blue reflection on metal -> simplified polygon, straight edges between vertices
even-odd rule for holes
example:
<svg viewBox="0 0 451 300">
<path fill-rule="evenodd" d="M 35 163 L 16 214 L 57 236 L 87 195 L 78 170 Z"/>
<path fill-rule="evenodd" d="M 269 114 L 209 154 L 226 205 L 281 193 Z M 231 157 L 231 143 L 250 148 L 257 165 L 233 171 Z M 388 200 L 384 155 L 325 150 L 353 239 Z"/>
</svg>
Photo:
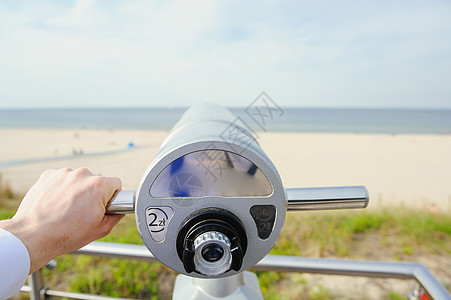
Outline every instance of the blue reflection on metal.
<svg viewBox="0 0 451 300">
<path fill-rule="evenodd" d="M 177 159 L 170 164 L 170 176 L 175 175 L 180 168 L 182 167 L 184 160 L 184 156 L 182 156 Z"/>
</svg>

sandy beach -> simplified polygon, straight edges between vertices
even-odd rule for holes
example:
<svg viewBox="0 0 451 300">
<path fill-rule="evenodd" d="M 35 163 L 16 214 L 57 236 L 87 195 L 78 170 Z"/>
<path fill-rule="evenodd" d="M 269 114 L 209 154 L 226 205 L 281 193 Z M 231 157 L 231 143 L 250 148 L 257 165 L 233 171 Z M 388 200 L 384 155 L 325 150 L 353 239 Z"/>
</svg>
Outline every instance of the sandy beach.
<svg viewBox="0 0 451 300">
<path fill-rule="evenodd" d="M 285 187 L 301 187 L 355 185 L 366 185 L 370 194 L 370 209 L 398 206 L 451 211 L 451 135 L 409 135 L 310 133 L 287 133 L 271 132 L 259 134 L 258 141 L 278 169 Z M 133 130 L 18 129 L 0 129 L 2 144 L 0 148 L 0 172 L 15 191 L 25 192 L 36 181 L 42 171 L 49 168 L 74 167 L 88 167 L 93 173 L 108 176 L 118 176 L 123 180 L 123 189 L 132 189 L 136 188 L 146 168 L 155 156 L 162 142 L 167 135 L 168 131 Z"/>
</svg>

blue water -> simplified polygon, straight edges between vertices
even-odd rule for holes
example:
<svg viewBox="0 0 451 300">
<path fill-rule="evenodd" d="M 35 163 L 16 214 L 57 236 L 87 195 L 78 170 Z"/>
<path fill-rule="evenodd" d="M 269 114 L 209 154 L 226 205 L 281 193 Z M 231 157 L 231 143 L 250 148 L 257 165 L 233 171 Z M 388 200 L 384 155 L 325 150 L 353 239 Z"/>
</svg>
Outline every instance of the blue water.
<svg viewBox="0 0 451 300">
<path fill-rule="evenodd" d="M 451 110 L 421 110 L 385 109 L 356 109 L 314 108 L 282 108 L 284 113 L 263 118 L 252 118 L 246 114 L 244 108 L 231 108 L 232 112 L 244 120 L 251 130 L 259 131 L 324 132 L 365 133 L 430 134 L 451 134 Z M 171 128 L 187 108 L 95 108 L 85 109 L 0 109 L 0 128 L 78 128 L 101 129 L 150 129 L 167 130 Z"/>
</svg>

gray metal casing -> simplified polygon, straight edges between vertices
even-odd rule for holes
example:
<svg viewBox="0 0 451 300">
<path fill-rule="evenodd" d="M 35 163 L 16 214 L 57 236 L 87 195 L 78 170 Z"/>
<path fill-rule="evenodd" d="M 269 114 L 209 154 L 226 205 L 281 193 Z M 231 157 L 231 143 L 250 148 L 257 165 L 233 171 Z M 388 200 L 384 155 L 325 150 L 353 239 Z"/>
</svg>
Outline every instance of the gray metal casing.
<svg viewBox="0 0 451 300">
<path fill-rule="evenodd" d="M 280 177 L 275 167 L 263 151 L 253 136 L 239 120 L 229 110 L 217 105 L 204 104 L 191 107 L 173 128 L 161 147 L 156 157 L 148 167 L 139 186 L 136 199 L 135 212 L 137 227 L 142 239 L 147 247 L 157 259 L 170 268 L 180 273 L 195 277 L 202 278 L 206 276 L 194 272 L 187 274 L 177 253 L 176 244 L 177 236 L 181 223 L 191 214 L 201 209 L 212 207 L 222 208 L 229 211 L 239 218 L 244 226 L 248 240 L 248 245 L 240 272 L 253 266 L 264 257 L 273 247 L 280 233 L 284 223 L 287 204 L 285 193 Z M 221 197 L 215 196 L 196 198 L 161 198 L 153 197 L 150 193 L 150 188 L 160 172 L 173 161 L 187 154 L 197 151 L 208 149 L 216 149 L 236 153 L 254 163 L 263 173 L 269 181 L 273 188 L 273 192 L 270 196 L 254 197 Z M 146 218 L 146 208 L 151 207 L 171 207 L 175 212 L 167 226 L 166 238 L 161 242 L 155 242 L 150 235 Z M 276 218 L 271 234 L 267 239 L 263 240 L 258 237 L 256 225 L 250 214 L 250 208 L 254 205 L 274 205 L 276 209 Z M 214 277 L 223 277 L 233 275 L 239 272 L 231 270 L 223 274 Z"/>
</svg>

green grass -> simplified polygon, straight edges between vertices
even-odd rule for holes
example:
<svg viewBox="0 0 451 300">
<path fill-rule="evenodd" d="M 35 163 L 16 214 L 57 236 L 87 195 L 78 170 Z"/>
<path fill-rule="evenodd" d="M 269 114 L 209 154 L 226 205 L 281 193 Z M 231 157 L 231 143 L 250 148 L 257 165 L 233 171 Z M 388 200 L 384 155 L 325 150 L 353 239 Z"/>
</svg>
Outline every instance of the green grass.
<svg viewBox="0 0 451 300">
<path fill-rule="evenodd" d="M 15 211 L 6 209 L 7 210 L 3 209 L 0 209 L 0 220 L 8 219 L 13 217 L 15 213 Z"/>
<path fill-rule="evenodd" d="M 290 255 L 314 257 L 342 257 L 352 259 L 377 259 L 385 261 L 396 260 L 411 260 L 417 253 L 426 254 L 451 255 L 451 216 L 444 214 L 436 214 L 404 209 L 393 211 L 343 211 L 288 213 L 285 226 L 271 254 Z M 151 299 L 170 299 L 176 273 L 159 263 L 152 263 L 129 260 L 111 259 L 78 255 L 64 255 L 57 258 L 57 267 L 53 270 L 43 269 L 45 284 L 51 288 L 112 296 Z M 333 295 L 323 286 L 307 280 L 300 274 L 292 274 L 272 272 L 256 272 L 265 299 L 332 299 Z M 125 217 L 103 241 L 112 242 L 142 244 L 133 216 L 129 215 Z M 0 219 L 10 218 L 14 213 L 21 195 L 14 194 L 4 182 L 0 187 Z M 404 299 L 393 292 L 386 295 L 392 299 Z"/>
<path fill-rule="evenodd" d="M 333 299 L 332 294 L 325 288 L 321 285 L 316 285 L 318 286 L 313 287 L 309 294 L 310 294 L 311 299 L 316 300 L 324 300 Z"/>
<path fill-rule="evenodd" d="M 123 260 L 117 259 L 108 259 L 96 257 L 68 255 L 64 255 L 56 259 L 58 264 L 56 270 L 44 270 L 45 282 L 50 286 L 61 285 L 62 278 L 64 278 L 63 286 L 68 290 L 86 293 L 107 295 L 118 297 L 124 297 L 152 299 L 165 298 L 163 295 L 170 293 L 170 289 L 163 290 L 159 288 L 160 284 L 171 272 L 159 263 L 153 263 Z"/>
<path fill-rule="evenodd" d="M 388 299 L 397 300 L 405 300 L 409 298 L 402 296 L 401 296 L 396 293 L 392 292 L 390 293 L 389 293 L 388 297 L 390 298 Z"/>
<path fill-rule="evenodd" d="M 286 224 L 279 239 L 271 252 L 273 254 L 316 256 L 322 257 L 326 256 L 349 257 L 354 257 L 360 254 L 364 256 L 366 249 L 363 241 L 369 237 L 373 237 L 381 245 L 396 254 L 413 255 L 415 251 L 422 251 L 430 253 L 436 253 L 445 252 L 451 255 L 451 217 L 445 214 L 423 213 L 413 210 L 394 211 L 340 211 L 314 212 L 299 214 L 288 213 Z"/>
</svg>

